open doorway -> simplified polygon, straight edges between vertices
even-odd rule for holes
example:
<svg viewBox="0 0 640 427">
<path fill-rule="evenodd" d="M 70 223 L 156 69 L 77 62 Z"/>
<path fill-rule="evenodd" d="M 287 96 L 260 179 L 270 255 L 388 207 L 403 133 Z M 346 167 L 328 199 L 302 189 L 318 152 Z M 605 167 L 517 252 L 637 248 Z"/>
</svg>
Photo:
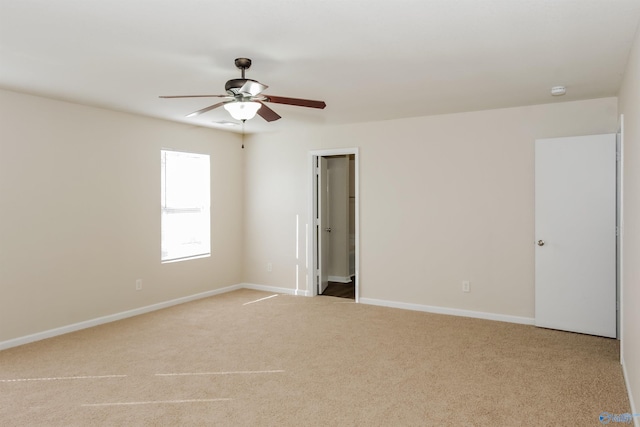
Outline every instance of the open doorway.
<svg viewBox="0 0 640 427">
<path fill-rule="evenodd" d="M 312 295 L 329 295 L 353 299 L 357 302 L 359 298 L 359 237 L 358 168 L 358 157 L 357 149 L 311 151 L 311 210 L 310 250 L 313 266 L 309 270 L 309 278 L 308 283 L 312 284 Z"/>
</svg>

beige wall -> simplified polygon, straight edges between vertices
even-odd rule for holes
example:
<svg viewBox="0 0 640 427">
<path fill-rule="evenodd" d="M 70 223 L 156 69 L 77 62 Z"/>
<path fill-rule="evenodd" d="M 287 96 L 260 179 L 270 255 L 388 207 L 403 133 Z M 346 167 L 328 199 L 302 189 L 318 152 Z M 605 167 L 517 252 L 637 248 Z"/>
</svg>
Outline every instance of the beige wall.
<svg viewBox="0 0 640 427">
<path fill-rule="evenodd" d="M 360 147 L 360 296 L 366 298 L 477 311 L 530 318 L 534 317 L 534 175 L 534 139 L 539 138 L 616 132 L 617 123 L 617 98 L 595 100 L 446 115 L 313 129 L 304 132 L 264 134 L 250 138 L 246 152 L 246 207 L 244 279 L 249 283 L 306 289 L 306 253 L 295 259 L 295 247 L 305 248 L 309 200 L 308 151 L 319 149 Z M 461 293 L 461 280 L 471 281 L 471 293 Z M 273 263 L 273 271 L 268 273 L 265 267 L 268 262 Z M 296 217 L 300 222 L 296 240 Z"/>
<path fill-rule="evenodd" d="M 619 96 L 619 112 L 624 115 L 624 171 L 623 222 L 623 297 L 622 306 L 623 312 L 622 357 L 624 361 L 629 392 L 634 400 L 634 414 L 640 410 L 640 363 L 640 201 L 640 28 L 637 33 Z M 640 420 L 636 420 L 636 425 L 640 425 Z"/>
<path fill-rule="evenodd" d="M 243 210 L 241 194 L 243 189 L 243 156 L 238 135 L 178 124 L 0 90 L 0 342 L 152 304 L 240 283 L 241 277 Z M 212 257 L 170 264 L 160 264 L 160 148 L 169 148 L 211 154 L 212 178 Z M 143 291 L 135 291 L 135 281 L 143 278 Z"/>
</svg>

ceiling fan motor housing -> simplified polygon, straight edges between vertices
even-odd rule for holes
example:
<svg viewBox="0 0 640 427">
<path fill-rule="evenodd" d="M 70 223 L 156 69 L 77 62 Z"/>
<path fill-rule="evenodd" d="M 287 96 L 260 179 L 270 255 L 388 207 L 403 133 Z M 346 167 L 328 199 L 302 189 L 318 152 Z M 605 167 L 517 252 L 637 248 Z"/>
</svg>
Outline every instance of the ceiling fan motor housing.
<svg viewBox="0 0 640 427">
<path fill-rule="evenodd" d="M 233 96 L 238 95 L 239 91 L 240 88 L 248 81 L 250 81 L 258 83 L 260 83 L 255 80 L 251 79 L 240 78 L 238 79 L 232 79 L 226 82 L 225 87 L 226 92 Z"/>
<path fill-rule="evenodd" d="M 248 81 L 259 83 L 254 80 L 245 78 L 245 70 L 249 69 L 252 63 L 251 59 L 247 58 L 236 58 L 235 63 L 236 67 L 241 70 L 241 74 L 242 74 L 240 79 L 232 79 L 226 82 L 225 87 L 226 92 L 234 96 L 239 95 L 239 89 Z"/>
</svg>

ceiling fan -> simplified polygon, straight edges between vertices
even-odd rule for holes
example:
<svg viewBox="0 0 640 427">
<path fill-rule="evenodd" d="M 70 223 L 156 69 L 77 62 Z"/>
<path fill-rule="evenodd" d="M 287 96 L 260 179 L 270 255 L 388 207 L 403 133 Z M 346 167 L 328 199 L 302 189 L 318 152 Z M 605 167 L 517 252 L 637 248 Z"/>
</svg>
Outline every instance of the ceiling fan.
<svg viewBox="0 0 640 427">
<path fill-rule="evenodd" d="M 226 95 L 194 95 L 172 96 L 160 96 L 160 98 L 189 98 L 210 97 L 225 98 L 226 100 L 199 110 L 189 114 L 185 117 L 194 117 L 219 107 L 223 106 L 235 119 L 244 121 L 252 118 L 257 114 L 268 122 L 275 121 L 282 117 L 264 103 L 267 102 L 322 109 L 326 107 L 325 102 L 313 100 L 267 95 L 261 93 L 269 87 L 253 79 L 245 79 L 245 71 L 250 68 L 252 61 L 247 58 L 236 58 L 235 63 L 236 67 L 241 70 L 241 78 L 228 80 L 225 85 Z"/>
</svg>

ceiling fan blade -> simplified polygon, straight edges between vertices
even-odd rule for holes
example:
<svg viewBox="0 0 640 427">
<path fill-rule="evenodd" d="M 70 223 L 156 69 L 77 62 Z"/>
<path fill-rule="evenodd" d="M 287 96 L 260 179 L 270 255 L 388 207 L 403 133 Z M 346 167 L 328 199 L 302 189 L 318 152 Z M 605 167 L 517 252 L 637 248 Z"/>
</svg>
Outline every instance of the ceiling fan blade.
<svg viewBox="0 0 640 427">
<path fill-rule="evenodd" d="M 276 103 L 292 105 L 299 106 L 322 109 L 326 108 L 326 104 L 324 101 L 320 101 L 303 99 L 284 97 L 268 95 L 264 95 L 265 98 L 264 101 Z"/>
<path fill-rule="evenodd" d="M 262 102 L 258 101 L 261 105 L 261 107 L 257 112 L 257 114 L 261 116 L 262 118 L 268 122 L 271 122 L 277 120 L 281 118 L 281 116 L 279 115 L 273 110 Z"/>
<path fill-rule="evenodd" d="M 259 94 L 269 87 L 268 86 L 254 80 L 247 79 L 243 86 L 239 89 L 238 93 L 250 94 L 251 96 L 255 96 Z"/>
<path fill-rule="evenodd" d="M 159 98 L 191 98 L 210 97 L 225 97 L 232 98 L 228 95 L 183 95 L 179 96 L 159 96 Z"/>
<path fill-rule="evenodd" d="M 194 117 L 219 107 L 227 103 L 233 101 L 224 101 L 226 102 L 221 102 L 204 108 L 202 109 L 189 114 L 185 117 Z"/>
</svg>

